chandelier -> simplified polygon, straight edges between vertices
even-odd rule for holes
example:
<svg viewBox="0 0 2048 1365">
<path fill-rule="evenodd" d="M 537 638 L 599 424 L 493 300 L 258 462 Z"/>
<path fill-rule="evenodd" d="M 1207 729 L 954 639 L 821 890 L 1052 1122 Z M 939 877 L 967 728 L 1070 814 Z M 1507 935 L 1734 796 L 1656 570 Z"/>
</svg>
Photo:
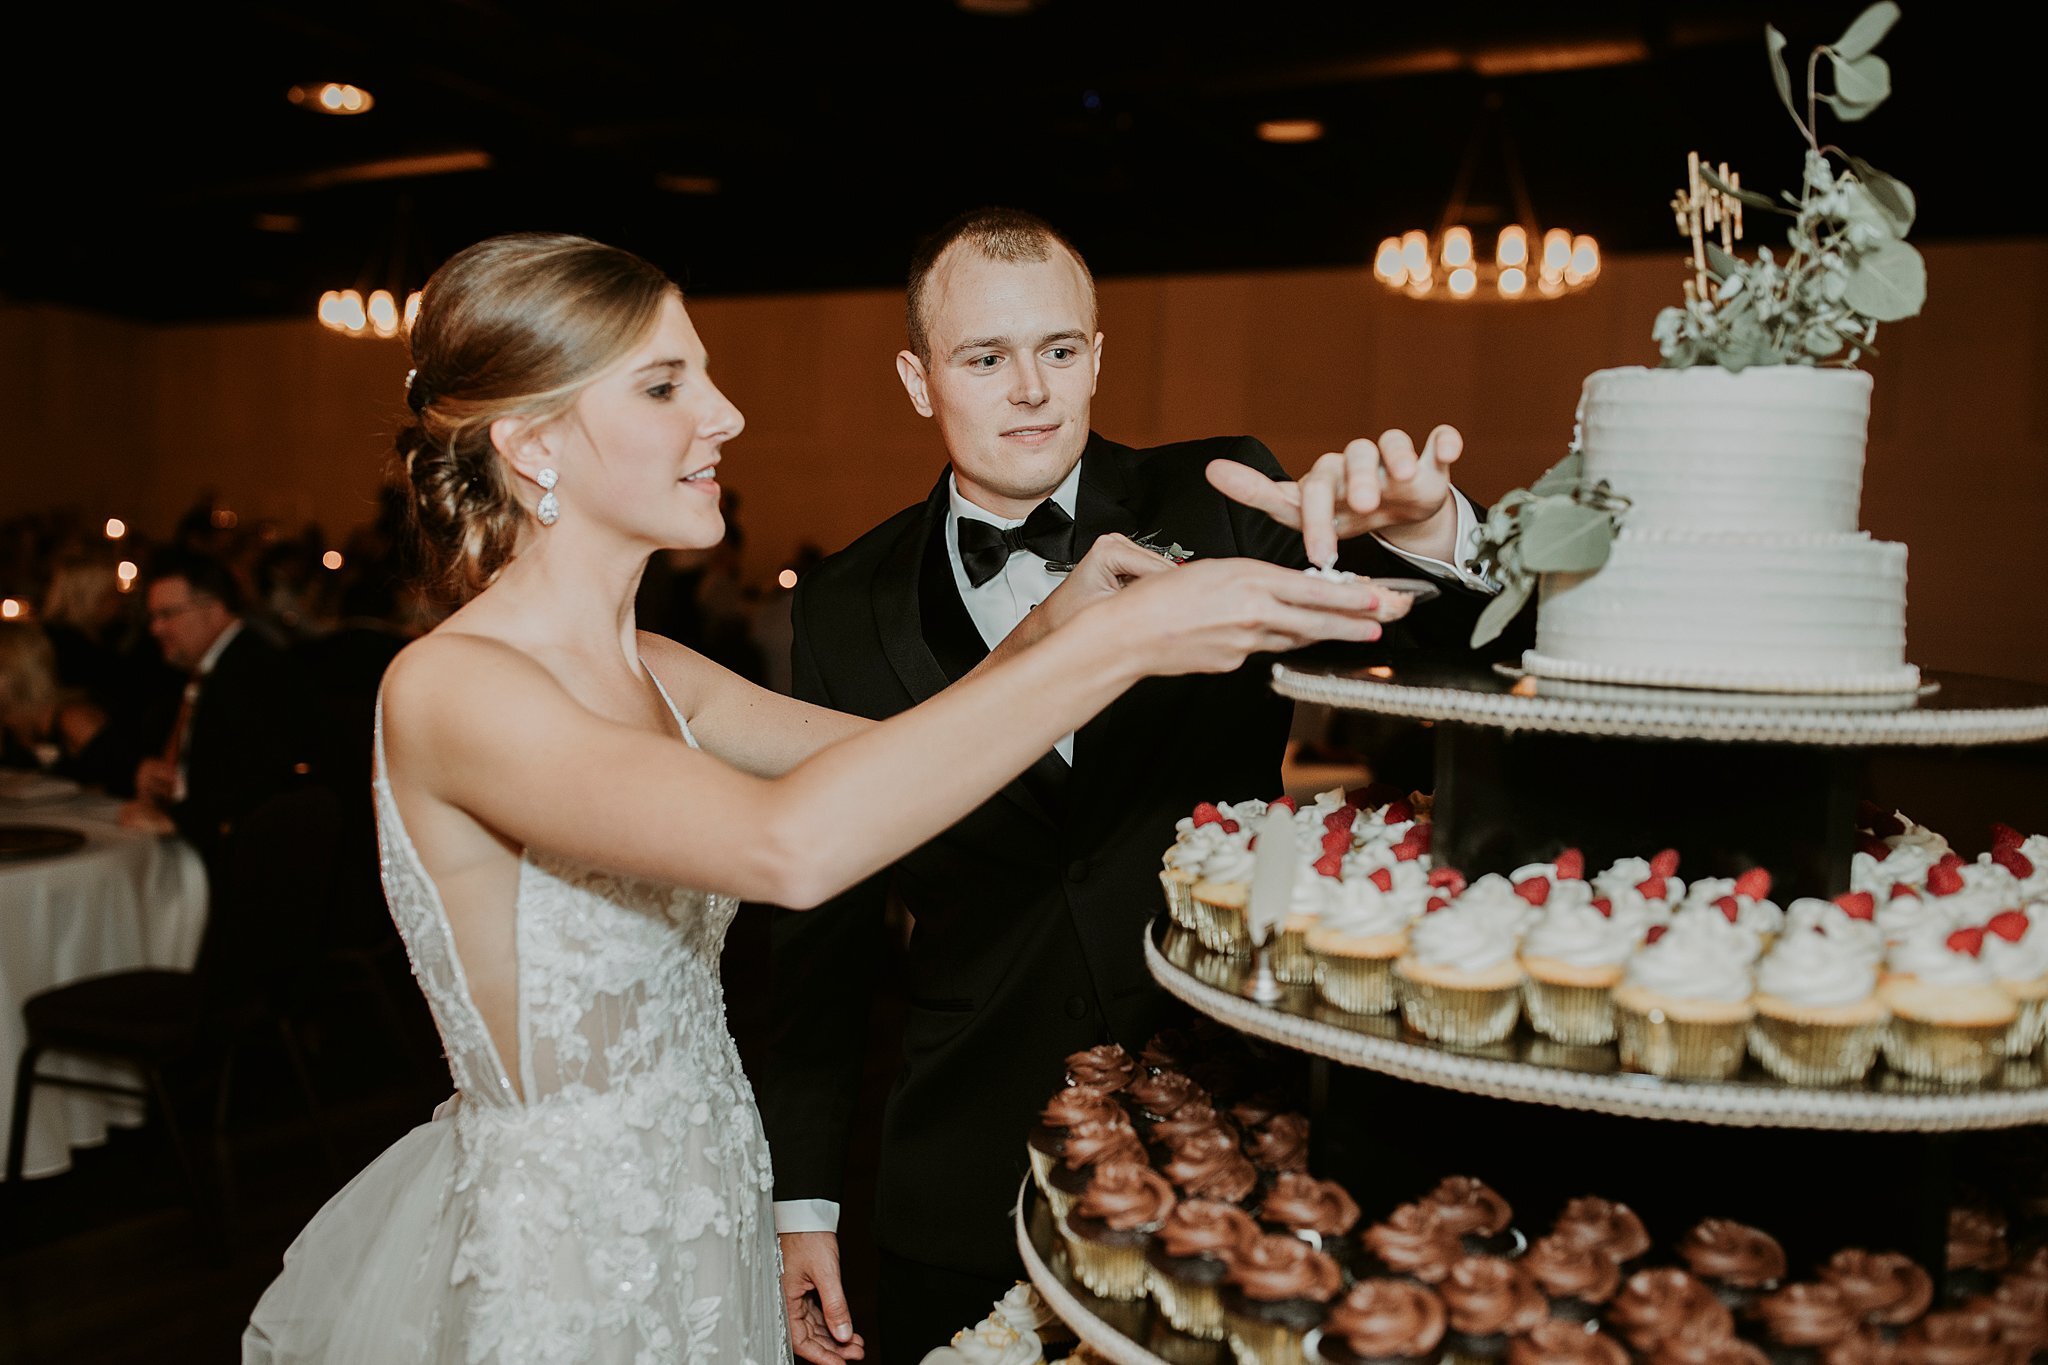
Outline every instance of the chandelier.
<svg viewBox="0 0 2048 1365">
<path fill-rule="evenodd" d="M 419 289 L 406 289 L 407 281 L 421 279 L 425 271 L 419 266 L 423 253 L 416 248 L 410 225 L 411 211 L 409 198 L 400 198 L 384 248 L 365 267 L 354 286 L 324 291 L 317 304 L 316 317 L 325 328 L 346 336 L 391 339 L 411 331 L 423 298 Z"/>
<path fill-rule="evenodd" d="M 1489 91 L 1463 157 L 1449 201 L 1434 234 L 1415 229 L 1382 240 L 1374 253 L 1373 274 L 1387 287 L 1413 298 L 1461 301 L 1484 298 L 1511 301 L 1558 298 L 1588 287 L 1601 271 L 1599 244 L 1592 236 L 1556 226 L 1541 228 L 1532 207 L 1512 141 L 1500 119 L 1501 97 Z M 1468 203 L 1472 179 L 1490 130 L 1496 133 L 1515 216 L 1494 234 L 1491 255 L 1481 255 L 1471 223 L 1482 219 L 1499 220 L 1499 209 Z"/>
</svg>

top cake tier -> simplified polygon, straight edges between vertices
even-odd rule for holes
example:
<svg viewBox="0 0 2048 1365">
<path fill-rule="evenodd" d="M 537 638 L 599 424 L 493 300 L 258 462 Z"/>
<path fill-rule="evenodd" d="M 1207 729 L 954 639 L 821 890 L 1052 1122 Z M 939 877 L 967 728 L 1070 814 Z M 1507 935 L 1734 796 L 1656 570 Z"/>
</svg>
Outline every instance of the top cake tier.
<svg viewBox="0 0 2048 1365">
<path fill-rule="evenodd" d="M 1584 383 L 1579 420 L 1586 479 L 1605 482 L 1632 502 L 1625 521 L 1629 529 L 1800 534 L 1856 531 L 1872 380 L 1866 371 L 1769 365 L 1732 373 L 1712 366 L 1681 369 L 1618 368 L 1595 372 Z"/>
</svg>

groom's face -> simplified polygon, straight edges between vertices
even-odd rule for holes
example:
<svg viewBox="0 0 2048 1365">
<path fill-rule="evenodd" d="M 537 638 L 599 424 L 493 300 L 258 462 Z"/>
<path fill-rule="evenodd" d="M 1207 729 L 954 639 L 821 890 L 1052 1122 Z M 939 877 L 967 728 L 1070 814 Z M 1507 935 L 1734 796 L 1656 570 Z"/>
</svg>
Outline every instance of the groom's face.
<svg viewBox="0 0 2048 1365">
<path fill-rule="evenodd" d="M 918 412 L 937 421 L 963 495 L 997 515 L 1023 516 L 1059 486 L 1078 460 L 1088 437 L 1090 407 L 1099 372 L 1101 336 L 1095 329 L 1094 299 L 1086 276 L 1066 249 L 1052 242 L 1043 261 L 999 262 L 957 245 L 940 258 L 926 287 L 926 326 L 930 355 L 925 360 L 907 351 L 898 356 L 898 371 Z"/>
</svg>

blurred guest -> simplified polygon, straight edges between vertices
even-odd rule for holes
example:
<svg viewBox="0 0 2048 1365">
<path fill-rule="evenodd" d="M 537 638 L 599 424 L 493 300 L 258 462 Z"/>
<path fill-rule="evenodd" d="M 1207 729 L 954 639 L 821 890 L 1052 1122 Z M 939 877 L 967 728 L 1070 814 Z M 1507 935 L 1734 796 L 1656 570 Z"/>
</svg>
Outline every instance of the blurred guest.
<svg viewBox="0 0 2048 1365">
<path fill-rule="evenodd" d="M 0 766 L 42 768 L 89 785 L 125 790 L 136 756 L 109 724 L 107 714 L 78 690 L 63 688 L 58 681 L 56 653 L 43 627 L 28 621 L 0 620 Z"/>
<path fill-rule="evenodd" d="M 287 654 L 257 629 L 244 623 L 241 585 L 219 561 L 203 555 L 176 552 L 152 563 L 147 586 L 148 623 L 168 662 L 190 674 L 165 753 L 142 761 L 136 772 L 137 796 L 124 818 L 140 827 L 179 831 L 211 860 L 240 815 L 309 770 L 313 739 L 303 683 Z"/>
<path fill-rule="evenodd" d="M 119 677 L 118 649 L 123 607 L 113 556 L 73 554 L 53 566 L 40 620 L 55 652 L 57 676 L 65 686 L 80 688 L 102 702 Z"/>
</svg>

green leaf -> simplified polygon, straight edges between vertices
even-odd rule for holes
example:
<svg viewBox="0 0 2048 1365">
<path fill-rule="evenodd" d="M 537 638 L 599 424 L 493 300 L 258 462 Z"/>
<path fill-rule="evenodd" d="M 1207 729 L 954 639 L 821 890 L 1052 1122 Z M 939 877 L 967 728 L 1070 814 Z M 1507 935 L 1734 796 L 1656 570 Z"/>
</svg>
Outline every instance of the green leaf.
<svg viewBox="0 0 2048 1365">
<path fill-rule="evenodd" d="M 1737 275 L 1741 267 L 1741 262 L 1729 252 L 1714 243 L 1706 243 L 1706 254 L 1709 272 L 1717 281 Z"/>
<path fill-rule="evenodd" d="M 1521 610 L 1535 588 L 1535 579 L 1525 575 L 1518 578 L 1503 581 L 1502 589 L 1487 606 L 1476 622 L 1470 642 L 1474 648 L 1496 639 Z"/>
<path fill-rule="evenodd" d="M 1895 321 L 1918 315 L 1926 298 L 1926 276 L 1924 260 L 1916 249 L 1904 241 L 1893 239 L 1857 258 L 1849 277 L 1844 302 L 1858 313 L 1877 322 Z"/>
<path fill-rule="evenodd" d="M 1867 9 L 1854 20 L 1841 38 L 1833 46 L 1833 53 L 1851 62 L 1870 54 L 1901 17 L 1900 6 L 1890 0 L 1882 0 Z"/>
<path fill-rule="evenodd" d="M 1783 213 L 1787 211 L 1768 196 L 1759 192 L 1729 184 L 1715 173 L 1702 166 L 1701 177 L 1710 187 L 1735 198 L 1747 206 L 1765 211 Z"/>
<path fill-rule="evenodd" d="M 1857 179 L 1895 224 L 1898 235 L 1903 236 L 1910 230 L 1917 215 L 1917 203 L 1912 191 L 1902 182 L 1872 166 L 1861 158 L 1849 157 L 1849 164 Z"/>
<path fill-rule="evenodd" d="M 1524 515 L 1521 542 L 1523 564 L 1532 571 L 1589 573 L 1606 563 L 1614 532 L 1613 522 L 1603 510 L 1574 502 L 1557 499 L 1543 502 Z"/>
<path fill-rule="evenodd" d="M 1569 493 L 1580 483 L 1584 465 L 1583 451 L 1574 450 L 1541 476 L 1527 491 L 1536 498 Z"/>
<path fill-rule="evenodd" d="M 1878 107 L 1877 103 L 1868 104 L 1859 104 L 1831 95 L 1822 94 L 1818 96 L 1819 101 L 1829 106 L 1842 122 L 1859 122 Z"/>
<path fill-rule="evenodd" d="M 1830 59 L 1835 79 L 1835 94 L 1838 101 L 1874 108 L 1891 94 L 1890 68 L 1884 58 L 1871 54 L 1849 61 L 1831 53 Z"/>
<path fill-rule="evenodd" d="M 1783 55 L 1787 42 L 1786 38 L 1773 25 L 1766 25 L 1767 48 L 1771 61 L 1774 82 L 1782 101 L 1797 124 L 1804 127 L 1794 100 L 1790 76 Z"/>
</svg>

